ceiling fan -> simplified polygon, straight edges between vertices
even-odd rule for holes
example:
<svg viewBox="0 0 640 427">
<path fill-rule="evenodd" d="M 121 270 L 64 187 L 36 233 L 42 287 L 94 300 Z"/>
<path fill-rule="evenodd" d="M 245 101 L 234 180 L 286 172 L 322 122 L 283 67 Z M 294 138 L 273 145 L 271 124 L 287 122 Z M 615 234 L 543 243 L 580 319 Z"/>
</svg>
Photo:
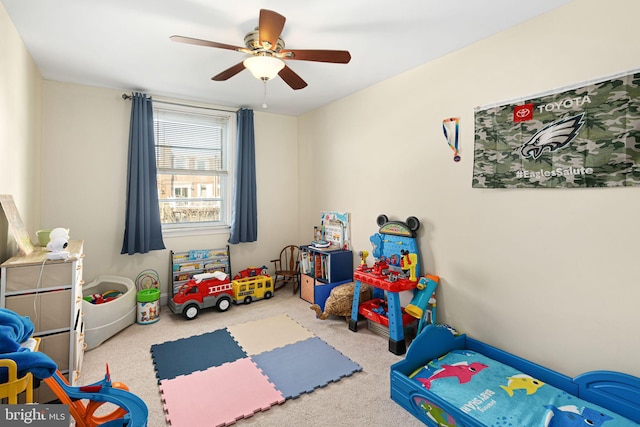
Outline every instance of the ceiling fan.
<svg viewBox="0 0 640 427">
<path fill-rule="evenodd" d="M 245 47 L 236 46 L 227 44 L 176 35 L 170 37 L 172 41 L 237 51 L 251 55 L 243 61 L 227 69 L 211 78 L 215 81 L 224 81 L 234 76 L 246 68 L 250 70 L 255 77 L 265 82 L 278 75 L 294 90 L 302 89 L 307 86 L 306 82 L 290 68 L 285 64 L 284 60 L 296 60 L 335 63 L 348 63 L 352 57 L 348 51 L 340 50 L 313 50 L 285 49 L 284 40 L 280 37 L 286 21 L 285 17 L 271 10 L 260 9 L 259 24 L 254 31 L 248 33 L 244 39 Z"/>
</svg>

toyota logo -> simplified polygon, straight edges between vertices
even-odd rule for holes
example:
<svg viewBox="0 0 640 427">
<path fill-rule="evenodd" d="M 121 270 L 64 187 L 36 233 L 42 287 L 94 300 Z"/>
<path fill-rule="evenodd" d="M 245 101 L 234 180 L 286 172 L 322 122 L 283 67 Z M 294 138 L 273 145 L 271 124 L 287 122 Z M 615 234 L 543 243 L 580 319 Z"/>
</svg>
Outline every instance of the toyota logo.
<svg viewBox="0 0 640 427">
<path fill-rule="evenodd" d="M 515 113 L 518 118 L 524 118 L 531 114 L 532 111 L 527 107 L 525 107 L 520 109 Z"/>
</svg>

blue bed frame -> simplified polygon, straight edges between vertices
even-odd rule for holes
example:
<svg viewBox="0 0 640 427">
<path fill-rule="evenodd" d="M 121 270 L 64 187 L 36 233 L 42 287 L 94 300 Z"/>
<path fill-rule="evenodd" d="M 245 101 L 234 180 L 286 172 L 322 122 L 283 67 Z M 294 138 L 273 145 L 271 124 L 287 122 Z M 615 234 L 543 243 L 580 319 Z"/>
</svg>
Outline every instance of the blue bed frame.
<svg viewBox="0 0 640 427">
<path fill-rule="evenodd" d="M 391 398 L 397 403 L 427 425 L 434 427 L 438 427 L 415 402 L 424 399 L 439 407 L 456 421 L 457 426 L 485 427 L 481 423 L 409 378 L 412 373 L 432 360 L 442 356 L 453 350 L 472 350 L 519 370 L 544 382 L 582 399 L 603 407 L 640 424 L 640 378 L 619 372 L 607 371 L 592 371 L 573 378 L 564 375 L 464 335 L 454 336 L 447 328 L 436 325 L 428 325 L 411 344 L 404 359 L 392 365 L 390 373 Z"/>
</svg>

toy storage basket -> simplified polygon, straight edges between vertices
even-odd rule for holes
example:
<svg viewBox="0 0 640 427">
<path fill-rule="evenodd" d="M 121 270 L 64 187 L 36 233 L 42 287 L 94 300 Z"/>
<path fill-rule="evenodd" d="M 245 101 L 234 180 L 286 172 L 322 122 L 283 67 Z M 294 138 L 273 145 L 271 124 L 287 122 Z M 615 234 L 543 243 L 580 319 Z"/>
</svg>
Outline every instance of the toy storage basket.
<svg viewBox="0 0 640 427">
<path fill-rule="evenodd" d="M 136 289 L 132 280 L 124 277 L 105 275 L 100 275 L 92 282 L 83 286 L 83 296 L 88 297 L 97 294 L 101 295 L 113 291 L 123 293 L 114 300 L 100 304 L 93 304 L 85 300 L 82 301 L 84 316 L 86 350 L 90 350 L 100 345 L 106 340 L 123 329 L 136 322 Z"/>
<path fill-rule="evenodd" d="M 156 288 L 152 288 L 148 289 L 144 289 L 137 292 L 137 324 L 147 324 L 154 323 L 159 320 L 160 308 L 160 290 Z"/>
</svg>

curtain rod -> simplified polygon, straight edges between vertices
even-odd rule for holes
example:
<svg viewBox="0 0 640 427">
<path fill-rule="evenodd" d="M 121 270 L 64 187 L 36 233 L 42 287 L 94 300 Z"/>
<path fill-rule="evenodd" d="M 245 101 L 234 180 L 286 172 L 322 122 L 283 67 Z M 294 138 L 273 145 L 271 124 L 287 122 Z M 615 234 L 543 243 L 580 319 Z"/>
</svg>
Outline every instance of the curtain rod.
<svg viewBox="0 0 640 427">
<path fill-rule="evenodd" d="M 216 111 L 235 112 L 239 111 L 239 109 L 228 108 L 220 107 L 216 107 L 200 104 L 193 103 L 193 104 L 183 102 L 179 102 L 161 98 L 153 97 L 154 100 L 160 103 L 171 105 L 186 107 L 198 108 Z M 123 100 L 132 100 L 132 95 L 123 92 L 122 97 Z"/>
</svg>

